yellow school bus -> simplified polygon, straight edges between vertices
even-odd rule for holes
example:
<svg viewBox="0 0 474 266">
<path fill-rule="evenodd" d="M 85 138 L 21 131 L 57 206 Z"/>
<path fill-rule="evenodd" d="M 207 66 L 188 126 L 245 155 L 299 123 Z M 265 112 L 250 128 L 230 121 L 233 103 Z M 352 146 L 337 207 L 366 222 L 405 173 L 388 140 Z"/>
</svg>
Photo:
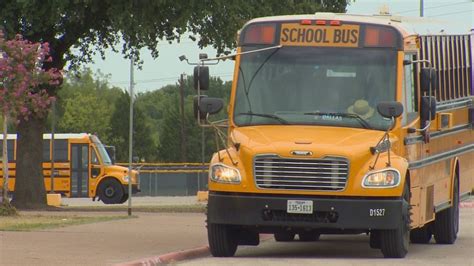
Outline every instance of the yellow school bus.
<svg viewBox="0 0 474 266">
<path fill-rule="evenodd" d="M 84 133 L 79 134 L 55 134 L 53 142 L 50 134 L 43 134 L 43 173 L 46 191 L 60 193 L 68 197 L 91 197 L 94 201 L 96 197 L 106 204 L 117 204 L 125 202 L 128 198 L 129 169 L 121 166 L 114 165 L 106 149 L 97 136 Z M 9 191 L 14 191 L 15 185 L 16 161 L 16 134 L 9 134 L 7 143 L 8 149 L 9 174 L 8 185 Z M 137 171 L 132 170 L 132 193 L 139 192 L 139 176 Z M 3 183 L 3 170 L 0 170 L 0 188 Z M 53 175 L 50 174 L 54 171 Z"/>
<path fill-rule="evenodd" d="M 237 54 L 213 59 L 200 54 L 200 63 L 195 69 L 195 85 L 199 95 L 195 99 L 196 117 L 201 125 L 213 127 L 220 136 L 226 136 L 225 148 L 215 153 L 210 163 L 207 226 L 210 249 L 213 256 L 233 256 L 239 245 L 259 245 L 259 233 L 272 233 L 277 241 L 293 241 L 297 234 L 300 241 L 317 241 L 321 234 L 368 234 L 369 247 L 381 250 L 385 257 L 402 258 L 407 254 L 409 243 L 429 243 L 434 235 L 435 243 L 450 244 L 455 242 L 459 227 L 459 202 L 469 197 L 474 183 L 474 120 L 472 74 L 474 35 L 426 34 L 422 27 L 428 25 L 431 32 L 439 32 L 429 23 L 413 23 L 407 18 L 388 16 L 366 16 L 326 13 L 259 18 L 247 22 L 238 34 Z M 235 68 L 227 122 L 211 122 L 208 115 L 219 112 L 223 105 L 222 100 L 201 95 L 208 86 L 209 60 L 235 59 Z"/>
</svg>

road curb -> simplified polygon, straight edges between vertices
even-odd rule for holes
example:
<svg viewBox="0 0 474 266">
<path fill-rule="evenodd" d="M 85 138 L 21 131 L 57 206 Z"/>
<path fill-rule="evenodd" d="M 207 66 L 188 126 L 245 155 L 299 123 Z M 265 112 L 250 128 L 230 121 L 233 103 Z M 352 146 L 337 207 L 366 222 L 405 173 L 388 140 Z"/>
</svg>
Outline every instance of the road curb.
<svg viewBox="0 0 474 266">
<path fill-rule="evenodd" d="M 158 256 L 151 257 L 140 259 L 133 261 L 123 263 L 115 264 L 117 266 L 145 266 L 162 265 L 169 264 L 173 262 L 202 257 L 210 255 L 209 246 L 203 246 L 203 247 L 173 252 L 172 252 Z"/>
<path fill-rule="evenodd" d="M 163 265 L 168 264 L 179 261 L 193 259 L 211 255 L 209 248 L 209 246 L 203 246 L 203 247 L 173 252 L 168 253 L 158 256 L 156 256 L 140 259 L 133 261 L 123 263 L 115 264 L 115 266 L 146 266 Z M 260 234 L 260 241 L 266 241 L 272 239 L 274 235 L 268 234 Z"/>
</svg>

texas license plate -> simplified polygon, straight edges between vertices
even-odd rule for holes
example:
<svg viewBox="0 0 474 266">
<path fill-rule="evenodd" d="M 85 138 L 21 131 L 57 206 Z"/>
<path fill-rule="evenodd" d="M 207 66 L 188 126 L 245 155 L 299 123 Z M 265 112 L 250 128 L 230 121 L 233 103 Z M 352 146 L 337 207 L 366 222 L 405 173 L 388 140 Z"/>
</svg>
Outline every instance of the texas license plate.
<svg viewBox="0 0 474 266">
<path fill-rule="evenodd" d="M 287 203 L 287 213 L 307 214 L 309 214 L 313 213 L 313 201 L 307 200 L 288 200 Z"/>
</svg>

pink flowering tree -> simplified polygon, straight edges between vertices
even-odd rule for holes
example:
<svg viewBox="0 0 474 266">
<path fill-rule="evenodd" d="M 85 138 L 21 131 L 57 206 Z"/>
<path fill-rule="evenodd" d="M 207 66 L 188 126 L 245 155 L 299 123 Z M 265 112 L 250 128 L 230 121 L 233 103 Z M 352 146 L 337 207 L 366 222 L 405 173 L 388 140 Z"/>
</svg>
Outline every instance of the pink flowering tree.
<svg viewBox="0 0 474 266">
<path fill-rule="evenodd" d="M 42 64 L 51 60 L 49 56 L 49 48 L 48 43 L 33 43 L 23 39 L 21 35 L 16 35 L 14 39 L 7 40 L 0 30 L 0 110 L 3 117 L 3 151 L 2 155 L 3 169 L 2 197 L 4 205 L 9 205 L 7 194 L 8 192 L 8 171 L 7 126 L 9 122 L 18 124 L 20 120 L 28 120 L 30 116 L 34 115 L 38 117 L 47 117 L 50 105 L 56 99 L 48 94 L 47 88 L 59 85 L 61 81 L 61 73 L 54 69 L 44 70 Z M 44 184 L 41 185 L 43 193 L 44 203 L 46 202 Z"/>
</svg>

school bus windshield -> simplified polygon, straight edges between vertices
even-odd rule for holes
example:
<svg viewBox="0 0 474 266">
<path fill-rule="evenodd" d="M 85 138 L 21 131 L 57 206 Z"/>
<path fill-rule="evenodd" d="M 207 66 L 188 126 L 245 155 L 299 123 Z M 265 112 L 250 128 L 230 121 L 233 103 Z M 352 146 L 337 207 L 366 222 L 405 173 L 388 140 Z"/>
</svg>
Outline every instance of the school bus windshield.
<svg viewBox="0 0 474 266">
<path fill-rule="evenodd" d="M 95 144 L 100 157 L 102 158 L 103 165 L 112 165 L 112 161 L 109 156 L 104 146 L 97 137 L 93 136 L 91 136 L 93 143 Z"/>
<path fill-rule="evenodd" d="M 239 74 L 233 116 L 235 124 L 239 126 L 278 124 L 296 124 L 367 128 L 372 129 L 385 130 L 390 123 L 376 112 L 376 104 L 381 101 L 395 101 L 396 69 L 396 51 L 392 49 L 374 48 L 355 49 L 351 48 L 284 47 L 242 55 L 239 67 Z M 245 46 L 244 51 L 251 51 L 262 47 Z"/>
</svg>

